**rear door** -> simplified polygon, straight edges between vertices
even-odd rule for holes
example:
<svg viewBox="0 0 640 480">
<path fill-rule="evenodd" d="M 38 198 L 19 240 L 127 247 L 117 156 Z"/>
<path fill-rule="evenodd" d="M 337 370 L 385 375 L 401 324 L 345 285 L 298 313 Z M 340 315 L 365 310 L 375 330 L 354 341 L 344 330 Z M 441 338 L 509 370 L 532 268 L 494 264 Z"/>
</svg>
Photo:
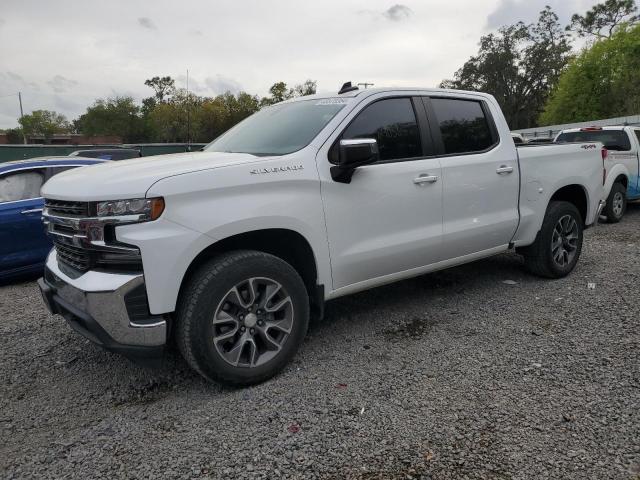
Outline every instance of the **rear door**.
<svg viewBox="0 0 640 480">
<path fill-rule="evenodd" d="M 517 228 L 519 218 L 518 205 L 520 181 L 515 146 L 509 137 L 501 142 L 489 106 L 484 100 L 467 97 L 444 96 L 440 97 L 427 97 L 423 99 L 428 112 L 436 148 L 439 154 L 442 169 L 443 199 L 443 248 L 446 258 L 454 258 L 508 245 Z"/>
<path fill-rule="evenodd" d="M 49 242 L 45 234 L 41 219 L 43 200 L 40 196 L 40 189 L 46 178 L 44 168 L 34 168 L 5 173 L 0 175 L 0 270 L 12 270 L 42 263 L 49 250 Z"/>
</svg>

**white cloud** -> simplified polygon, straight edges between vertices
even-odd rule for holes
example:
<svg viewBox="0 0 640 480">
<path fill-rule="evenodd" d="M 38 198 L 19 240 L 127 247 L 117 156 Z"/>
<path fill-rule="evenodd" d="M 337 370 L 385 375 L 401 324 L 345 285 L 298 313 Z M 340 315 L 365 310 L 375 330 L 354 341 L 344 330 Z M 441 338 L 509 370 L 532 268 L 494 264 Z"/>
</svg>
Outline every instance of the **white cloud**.
<svg viewBox="0 0 640 480">
<path fill-rule="evenodd" d="M 236 94 L 242 90 L 241 84 L 237 81 L 219 74 L 214 77 L 207 77 L 205 80 L 205 84 L 211 89 L 214 94 L 222 94 L 228 92 Z"/>
<path fill-rule="evenodd" d="M 82 113 L 93 101 L 114 94 L 130 94 L 138 101 L 152 94 L 143 81 L 157 75 L 170 75 L 183 87 L 187 68 L 190 73 L 190 89 L 202 96 L 241 90 L 263 96 L 274 82 L 284 81 L 291 85 L 310 79 L 318 80 L 318 91 L 337 91 L 345 81 L 372 82 L 379 86 L 436 86 L 443 78 L 449 78 L 477 49 L 478 40 L 485 32 L 490 14 L 495 22 L 512 20 L 514 15 L 531 22 L 548 1 L 560 9 L 560 0 L 447 0 L 327 0 L 314 4 L 297 0 L 242 0 L 230 1 L 190 0 L 187 8 L 171 0 L 154 0 L 152 13 L 148 3 L 117 0 L 101 3 L 66 0 L 43 2 L 24 0 L 2 0 L 2 18 L 5 22 L 0 31 L 0 94 L 22 91 L 25 112 L 35 109 L 58 109 L 70 119 Z M 0 98 L 0 128 L 15 126 L 15 98 Z M 49 83 L 55 75 L 77 84 L 59 83 L 57 93 Z M 582 0 L 565 0 L 577 6 Z M 515 10 L 504 7 L 505 2 L 514 6 Z M 25 31 L 38 33 L 25 36 Z"/>
</svg>

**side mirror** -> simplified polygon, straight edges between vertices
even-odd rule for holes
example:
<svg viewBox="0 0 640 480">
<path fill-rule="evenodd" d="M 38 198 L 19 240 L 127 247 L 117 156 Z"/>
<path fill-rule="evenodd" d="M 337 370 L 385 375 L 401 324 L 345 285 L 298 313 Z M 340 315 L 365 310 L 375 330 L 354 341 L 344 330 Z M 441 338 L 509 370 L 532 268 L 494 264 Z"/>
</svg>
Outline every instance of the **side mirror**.
<svg viewBox="0 0 640 480">
<path fill-rule="evenodd" d="M 339 155 L 338 164 L 330 168 L 331 174 L 334 181 L 342 183 L 350 183 L 354 171 L 358 167 L 376 162 L 379 158 L 377 140 L 369 138 L 360 139 L 340 140 L 339 147 Z"/>
</svg>

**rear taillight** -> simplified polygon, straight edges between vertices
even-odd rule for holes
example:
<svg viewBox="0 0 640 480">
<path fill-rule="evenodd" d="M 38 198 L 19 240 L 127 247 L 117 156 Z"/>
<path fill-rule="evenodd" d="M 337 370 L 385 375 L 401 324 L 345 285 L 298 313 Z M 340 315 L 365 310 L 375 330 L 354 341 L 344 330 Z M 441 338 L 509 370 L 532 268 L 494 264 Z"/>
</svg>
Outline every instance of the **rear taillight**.
<svg viewBox="0 0 640 480">
<path fill-rule="evenodd" d="M 608 157 L 608 149 L 603 147 L 601 151 L 602 160 L 603 168 L 602 181 L 604 187 L 606 180 L 606 171 L 605 162 Z"/>
</svg>

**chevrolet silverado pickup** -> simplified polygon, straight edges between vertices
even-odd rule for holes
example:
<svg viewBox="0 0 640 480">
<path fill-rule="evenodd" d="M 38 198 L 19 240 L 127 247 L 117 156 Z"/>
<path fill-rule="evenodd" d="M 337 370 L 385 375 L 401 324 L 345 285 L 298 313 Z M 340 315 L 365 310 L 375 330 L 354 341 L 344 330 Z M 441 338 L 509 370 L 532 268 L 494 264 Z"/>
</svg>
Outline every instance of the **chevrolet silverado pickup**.
<svg viewBox="0 0 640 480">
<path fill-rule="evenodd" d="M 595 224 L 603 204 L 603 145 L 592 143 L 516 148 L 497 102 L 487 94 L 437 89 L 344 89 L 338 94 L 303 97 L 264 108 L 214 140 L 200 152 L 134 159 L 65 172 L 43 185 L 45 203 L 43 218 L 54 245 L 39 284 L 49 310 L 64 317 L 73 329 L 106 349 L 143 361 L 158 357 L 166 345 L 175 343 L 190 366 L 209 380 L 241 386 L 264 381 L 284 367 L 301 345 L 311 317 L 320 317 L 326 300 L 513 250 L 522 255 L 527 269 L 541 277 L 558 278 L 570 274 L 580 257 L 584 228 Z"/>
<path fill-rule="evenodd" d="M 610 223 L 618 223 L 622 218 L 626 210 L 627 201 L 633 201 L 640 200 L 640 178 L 639 174 L 640 162 L 640 127 L 624 126 L 611 126 L 607 127 L 593 127 L 569 129 L 561 131 L 555 139 L 555 143 L 574 142 L 601 142 L 608 152 L 605 158 L 605 166 L 607 177 L 605 188 L 606 207 L 603 212 Z"/>
</svg>

